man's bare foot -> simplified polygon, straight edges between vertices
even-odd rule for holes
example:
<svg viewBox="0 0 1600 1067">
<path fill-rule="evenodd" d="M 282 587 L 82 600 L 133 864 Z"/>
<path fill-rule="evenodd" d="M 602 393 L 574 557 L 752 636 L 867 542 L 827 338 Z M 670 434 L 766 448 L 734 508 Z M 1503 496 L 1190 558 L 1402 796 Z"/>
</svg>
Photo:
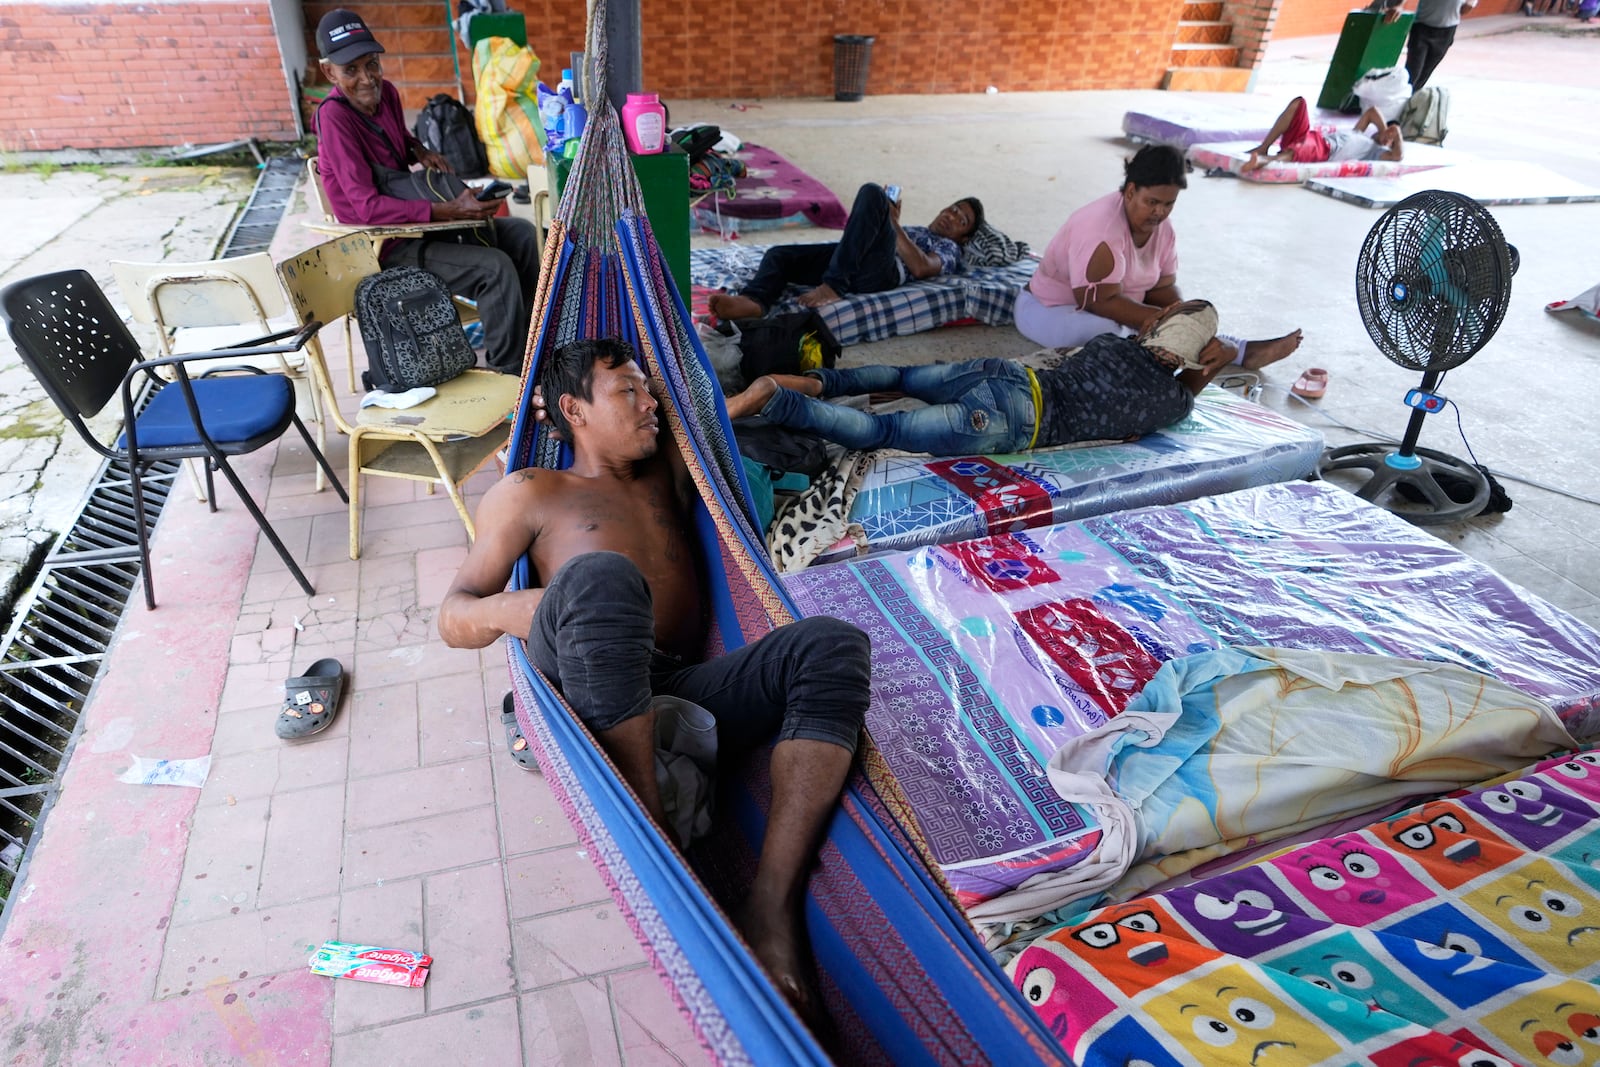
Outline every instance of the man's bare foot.
<svg viewBox="0 0 1600 1067">
<path fill-rule="evenodd" d="M 727 416 L 732 420 L 748 417 L 759 413 L 776 393 L 777 384 L 771 376 L 762 376 L 749 384 L 744 391 L 726 399 Z"/>
<path fill-rule="evenodd" d="M 798 920 L 776 915 L 764 915 L 750 902 L 743 907 L 736 923 L 766 973 L 800 1018 L 824 1046 L 831 1044 L 834 1036 L 833 1026 L 819 988 Z"/>
<path fill-rule="evenodd" d="M 819 379 L 807 376 L 779 374 L 763 376 L 750 383 L 744 391 L 725 400 L 729 419 L 738 419 L 758 414 L 772 398 L 779 387 L 793 390 L 812 397 L 821 397 L 822 383 Z"/>
<path fill-rule="evenodd" d="M 799 296 L 798 301 L 803 307 L 818 307 L 838 301 L 843 298 L 827 284 L 823 283 Z"/>
<path fill-rule="evenodd" d="M 1249 154 L 1249 158 L 1241 168 L 1241 173 L 1247 173 L 1263 168 L 1269 161 L 1264 151 L 1260 149 L 1252 149 Z"/>
<path fill-rule="evenodd" d="M 1242 366 L 1249 370 L 1257 370 L 1283 359 L 1293 353 L 1300 345 L 1302 338 L 1302 331 L 1298 329 L 1277 339 L 1247 342 Z"/>
<path fill-rule="evenodd" d="M 774 374 L 769 376 L 778 387 L 795 391 L 814 398 L 820 398 L 823 390 L 823 382 L 818 378 L 807 375 Z"/>
<path fill-rule="evenodd" d="M 765 309 L 753 298 L 731 293 L 714 293 L 709 297 L 708 308 L 717 318 L 725 320 L 763 317 Z"/>
</svg>

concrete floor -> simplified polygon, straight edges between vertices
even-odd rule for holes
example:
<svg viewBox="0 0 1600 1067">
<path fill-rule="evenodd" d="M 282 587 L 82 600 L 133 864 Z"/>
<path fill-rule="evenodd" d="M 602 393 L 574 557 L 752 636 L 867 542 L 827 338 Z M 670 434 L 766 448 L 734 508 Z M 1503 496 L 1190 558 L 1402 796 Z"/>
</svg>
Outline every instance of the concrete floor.
<svg viewBox="0 0 1600 1067">
<path fill-rule="evenodd" d="M 131 605 L 84 716 L 83 734 L 0 938 L 0 1063 L 184 1064 L 697 1063 L 702 1056 L 541 781 L 508 760 L 496 713 L 506 671 L 498 648 L 472 654 L 445 649 L 432 631 L 437 602 L 465 551 L 465 534 L 445 499 L 381 480 L 368 497 L 363 559 L 344 558 L 344 513 L 332 493 L 314 494 L 305 450 L 290 443 L 240 464 L 318 589 L 305 597 L 226 493 L 218 516 L 176 492 L 156 535 L 156 612 Z M 678 104 L 674 120 L 705 118 L 784 151 L 844 196 L 864 179 L 904 185 L 909 218 L 977 190 L 1000 227 L 1041 247 L 1070 209 L 1118 184 L 1122 111 L 1163 99 L 1151 92 L 785 102 L 735 112 L 725 100 Z M 1329 368 L 1334 384 L 1317 409 L 1287 409 L 1328 429 L 1327 417 L 1398 434 L 1406 414 L 1399 398 L 1417 379 L 1386 361 L 1363 334 L 1352 299 L 1355 250 L 1378 214 L 1306 192 L 1195 176 L 1178 207 L 1183 286 L 1218 303 L 1230 331 L 1269 336 L 1302 325 L 1306 349 L 1268 378 L 1281 388 L 1312 363 Z M 1481 460 L 1593 499 L 1600 482 L 1584 427 L 1567 406 L 1591 399 L 1600 331 L 1540 310 L 1600 280 L 1599 204 L 1495 209 L 1524 262 L 1501 335 L 1447 384 Z M 1437 77 L 1455 92 L 1451 148 L 1541 161 L 1574 179 L 1594 180 L 1597 149 L 1570 136 L 1596 112 L 1600 89 L 1586 87 L 1596 41 L 1519 32 L 1460 40 Z M 1440 532 L 1521 584 L 1600 625 L 1600 542 L 1593 504 L 1513 483 L 1514 511 Z M 308 944 L 333 936 L 432 952 L 436 970 L 422 991 L 313 978 L 303 966 Z M 353 681 L 333 727 L 304 745 L 278 743 L 271 726 L 284 678 L 324 654 L 340 657 Z M 1012 329 L 960 328 L 859 348 L 850 360 L 923 360 L 1020 353 L 1029 347 Z M 1275 47 L 1258 79 L 1268 107 L 1295 92 L 1315 93 L 1332 40 Z M 212 754 L 211 775 L 202 791 L 121 785 L 114 777 L 133 755 L 183 757 Z M 316 240 L 289 218 L 273 251 L 283 256 Z M 1458 452 L 1453 421 L 1433 420 L 1423 444 Z"/>
</svg>

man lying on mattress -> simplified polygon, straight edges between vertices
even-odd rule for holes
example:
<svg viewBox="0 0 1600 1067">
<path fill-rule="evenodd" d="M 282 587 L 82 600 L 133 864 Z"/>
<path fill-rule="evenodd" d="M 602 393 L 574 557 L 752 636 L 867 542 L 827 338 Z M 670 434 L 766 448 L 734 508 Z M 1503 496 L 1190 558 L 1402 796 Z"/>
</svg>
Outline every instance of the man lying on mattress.
<svg viewBox="0 0 1600 1067">
<path fill-rule="evenodd" d="M 1178 421 L 1191 412 L 1195 395 L 1234 359 L 1235 347 L 1216 339 L 1217 313 L 1209 302 L 1194 300 L 1171 305 L 1135 338 L 1103 333 L 1078 349 L 1044 350 L 1039 371 L 1019 361 L 991 358 L 953 364 L 812 370 L 805 375 L 766 375 L 726 402 L 730 419 L 757 414 L 789 428 L 807 430 L 858 451 L 886 448 L 944 456 L 1004 454 L 1075 442 L 1121 440 L 1145 434 Z M 828 397 L 898 392 L 929 404 L 915 410 L 875 414 L 824 402 Z"/>
<path fill-rule="evenodd" d="M 1241 169 L 1244 174 L 1277 162 L 1314 162 L 1356 160 L 1374 160 L 1397 161 L 1402 158 L 1404 145 L 1399 124 L 1387 121 L 1378 108 L 1369 106 L 1361 114 L 1350 132 L 1338 132 L 1329 127 L 1311 127 L 1306 100 L 1297 96 L 1287 106 L 1258 146 L 1250 150 L 1250 158 Z M 1275 154 L 1269 149 L 1276 140 L 1280 149 Z"/>
<path fill-rule="evenodd" d="M 865 633 L 835 618 L 807 617 L 723 655 L 702 661 L 707 635 L 707 602 L 690 514 L 694 485 L 657 411 L 658 400 L 626 341 L 598 340 L 563 345 L 544 363 L 534 397 L 535 412 L 571 443 L 575 458 L 567 470 L 526 468 L 509 474 L 487 492 L 477 510 L 477 537 L 439 611 L 439 633 L 451 647 L 485 647 L 504 634 L 527 639 L 529 656 L 589 728 L 670 840 L 655 771 L 655 696 L 672 696 L 700 705 L 716 717 L 720 766 L 776 736 L 771 762 L 772 804 L 754 883 L 737 922 L 764 967 L 808 1023 L 823 1011 L 809 968 L 803 922 L 804 877 L 845 782 L 868 704 L 870 647 Z M 528 553 L 538 587 L 506 590 L 516 560 Z"/>
<path fill-rule="evenodd" d="M 910 279 L 927 279 L 963 271 L 962 248 L 984 221 L 983 205 L 976 197 L 966 197 L 944 208 L 928 226 L 901 227 L 898 186 L 861 185 L 839 242 L 778 245 L 767 250 L 753 279 L 738 294 L 716 293 L 709 298 L 708 309 L 720 319 L 756 318 L 765 315 L 790 284 L 811 286 L 798 300 L 804 306 L 819 307 L 856 293 L 867 294 L 895 289 Z"/>
</svg>

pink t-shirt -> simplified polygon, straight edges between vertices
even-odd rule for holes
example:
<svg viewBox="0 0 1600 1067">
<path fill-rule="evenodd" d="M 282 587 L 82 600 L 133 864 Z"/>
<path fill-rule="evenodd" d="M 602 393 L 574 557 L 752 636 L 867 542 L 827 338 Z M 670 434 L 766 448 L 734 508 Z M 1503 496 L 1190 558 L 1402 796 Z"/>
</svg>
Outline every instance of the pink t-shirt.
<svg viewBox="0 0 1600 1067">
<path fill-rule="evenodd" d="M 1123 195 L 1119 190 L 1095 200 L 1073 212 L 1049 244 L 1028 286 L 1039 302 L 1049 306 L 1076 305 L 1073 289 L 1090 285 L 1086 273 L 1091 256 L 1101 243 L 1107 244 L 1114 258 L 1111 272 L 1096 284 L 1119 284 L 1121 294 L 1141 303 L 1162 276 L 1176 276 L 1175 233 L 1168 219 L 1163 221 L 1142 248 L 1136 247 L 1123 208 Z"/>
</svg>

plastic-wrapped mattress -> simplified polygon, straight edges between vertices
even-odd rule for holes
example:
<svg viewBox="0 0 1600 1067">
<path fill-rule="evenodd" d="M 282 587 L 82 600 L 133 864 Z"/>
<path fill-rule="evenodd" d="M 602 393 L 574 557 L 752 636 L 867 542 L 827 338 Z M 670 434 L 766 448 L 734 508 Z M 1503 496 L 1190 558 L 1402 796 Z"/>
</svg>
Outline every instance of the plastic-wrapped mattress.
<svg viewBox="0 0 1600 1067">
<path fill-rule="evenodd" d="M 1004 895 L 1032 876 L 1092 860 L 1101 834 L 1090 814 L 1056 795 L 1043 768 L 1063 741 L 1095 728 L 1121 709 L 1167 659 L 1221 646 L 1281 646 L 1441 660 L 1484 671 L 1551 705 L 1578 738 L 1600 732 L 1600 634 L 1395 515 L 1321 482 L 1262 486 L 1185 505 L 1128 511 L 1056 526 L 808 570 L 786 577 L 785 586 L 804 613 L 842 616 L 868 631 L 874 647 L 873 695 L 867 728 L 907 797 L 924 840 L 969 914 L 979 919 L 1005 912 Z"/>
</svg>

